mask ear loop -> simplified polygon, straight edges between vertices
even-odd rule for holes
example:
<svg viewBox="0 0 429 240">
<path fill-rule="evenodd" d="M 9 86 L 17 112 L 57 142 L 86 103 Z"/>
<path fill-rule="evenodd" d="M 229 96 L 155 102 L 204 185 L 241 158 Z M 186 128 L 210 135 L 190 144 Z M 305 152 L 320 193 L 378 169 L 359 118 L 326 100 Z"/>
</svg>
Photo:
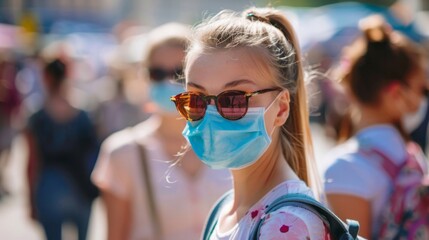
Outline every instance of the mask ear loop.
<svg viewBox="0 0 429 240">
<path fill-rule="evenodd" d="M 281 90 L 283 91 L 280 91 L 273 101 L 265 108 L 264 114 L 269 110 L 278 99 L 281 94 L 282 93 L 286 90 Z"/>
<path fill-rule="evenodd" d="M 273 101 L 269 104 L 267 108 L 265 109 L 264 114 L 271 108 L 274 103 L 278 100 L 281 95 L 285 90 L 281 90 L 283 91 L 280 91 Z M 269 135 L 272 140 L 272 135 L 273 135 L 277 127 L 278 126 L 274 126 L 272 131 Z M 291 101 L 288 101 L 288 105 L 290 102 Z"/>
</svg>

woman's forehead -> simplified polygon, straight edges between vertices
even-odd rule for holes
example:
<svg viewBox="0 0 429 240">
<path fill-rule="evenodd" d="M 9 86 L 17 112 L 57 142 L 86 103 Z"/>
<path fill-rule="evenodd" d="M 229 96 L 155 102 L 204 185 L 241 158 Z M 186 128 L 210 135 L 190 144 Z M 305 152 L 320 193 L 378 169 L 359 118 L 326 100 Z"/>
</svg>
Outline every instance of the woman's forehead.
<svg viewBox="0 0 429 240">
<path fill-rule="evenodd" d="M 186 73 L 186 78 L 187 82 L 196 83 L 203 86 L 216 84 L 219 87 L 228 83 L 229 82 L 244 79 L 252 81 L 258 86 L 272 86 L 273 76 L 272 72 L 266 57 L 261 52 L 251 48 L 236 48 L 232 49 L 209 51 L 204 52 L 200 49 L 195 49 L 189 52 Z"/>
<path fill-rule="evenodd" d="M 174 68 L 183 63 L 183 60 L 185 56 L 185 54 L 184 50 L 178 47 L 169 46 L 167 45 L 163 45 L 165 46 L 160 46 L 153 50 L 153 51 L 150 57 L 150 65 L 154 66 L 165 67 L 169 67 Z"/>
</svg>

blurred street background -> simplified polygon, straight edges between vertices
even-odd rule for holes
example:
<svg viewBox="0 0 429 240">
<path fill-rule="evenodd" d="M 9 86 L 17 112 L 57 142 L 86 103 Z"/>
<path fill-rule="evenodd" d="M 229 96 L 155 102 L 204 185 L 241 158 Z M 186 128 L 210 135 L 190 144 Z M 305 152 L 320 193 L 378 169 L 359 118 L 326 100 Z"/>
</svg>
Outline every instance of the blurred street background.
<svg viewBox="0 0 429 240">
<path fill-rule="evenodd" d="M 0 192 L 0 240 L 39 240 L 44 238 L 41 226 L 30 218 L 26 174 L 27 168 L 28 150 L 23 134 L 29 116 L 38 110 L 43 105 L 45 94 L 42 83 L 41 59 L 58 54 L 62 55 L 72 65 L 70 75 L 73 105 L 89 112 L 101 141 L 113 132 L 147 118 L 149 114 L 142 106 L 146 99 L 145 84 L 140 80 L 139 68 L 145 49 L 145 32 L 163 23 L 176 21 L 193 25 L 223 9 L 241 10 L 250 6 L 266 6 L 270 4 L 285 12 L 291 19 L 297 31 L 308 69 L 318 70 L 309 86 L 312 129 L 316 154 L 321 171 L 327 163 L 323 161 L 323 156 L 335 143 L 338 116 L 342 114 L 347 104 L 336 92 L 326 75 L 339 60 L 342 47 L 352 42 L 358 36 L 357 24 L 363 17 L 376 13 L 383 15 L 393 28 L 402 32 L 417 43 L 429 49 L 429 0 L 397 0 L 352 1 L 348 2 L 329 0 L 280 0 L 269 2 L 265 0 L 216 0 L 73 0 L 0 0 Z M 106 238 L 106 216 L 101 202 L 98 198 L 94 201 L 89 227 L 88 239 L 101 240 Z M 116 119 L 112 116 L 100 115 L 107 103 L 111 103 L 122 90 L 126 101 L 135 108 L 135 114 L 126 119 Z M 64 239 L 76 239 L 74 228 L 65 225 Z M 114 73 L 119 69 L 122 74 L 120 88 Z M 112 126 L 112 122 L 121 122 L 116 126 Z"/>
<path fill-rule="evenodd" d="M 10 195 L 1 200 L 0 205 L 0 239 L 9 240 L 44 240 L 42 228 L 28 217 L 29 208 L 28 207 L 27 195 L 24 177 L 26 147 L 21 136 L 17 136 L 12 143 L 11 161 L 4 170 L 5 172 L 4 178 L 6 179 L 5 184 L 10 192 Z M 101 200 L 97 199 L 94 203 L 89 226 L 88 239 L 101 240 L 106 239 L 106 214 L 103 208 Z M 322 156 L 328 149 L 334 145 L 332 141 L 327 141 L 324 135 L 323 129 L 317 124 L 313 124 L 312 127 L 313 136 L 315 141 L 315 148 L 316 156 Z M 76 238 L 72 226 L 64 229 L 65 233 L 63 240 L 71 240 Z"/>
</svg>

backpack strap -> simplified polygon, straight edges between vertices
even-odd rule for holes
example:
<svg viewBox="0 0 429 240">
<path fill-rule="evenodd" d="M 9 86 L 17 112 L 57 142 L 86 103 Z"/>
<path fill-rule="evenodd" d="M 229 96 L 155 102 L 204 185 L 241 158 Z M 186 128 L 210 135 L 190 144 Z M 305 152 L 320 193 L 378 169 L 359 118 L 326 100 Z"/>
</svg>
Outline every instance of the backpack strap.
<svg viewBox="0 0 429 240">
<path fill-rule="evenodd" d="M 298 194 L 289 194 L 281 196 L 268 206 L 264 213 L 264 216 L 259 220 L 257 224 L 252 231 L 249 239 L 254 240 L 258 240 L 260 233 L 260 229 L 265 219 L 266 215 L 283 207 L 287 206 L 291 206 L 303 208 L 311 212 L 317 216 L 323 221 L 325 225 L 329 227 L 330 234 L 332 239 L 345 240 L 351 240 L 358 239 L 359 224 L 357 221 L 349 220 L 347 224 L 343 223 L 334 213 L 325 207 L 320 203 L 312 198 L 306 195 L 296 193 Z"/>
<path fill-rule="evenodd" d="M 368 155 L 374 154 L 379 157 L 382 169 L 386 172 L 393 181 L 397 178 L 403 168 L 406 166 L 419 172 L 423 175 L 425 174 L 424 166 L 422 164 L 418 159 L 419 156 L 425 156 L 418 144 L 412 142 L 408 142 L 406 148 L 406 159 L 400 165 L 396 165 L 392 159 L 383 152 L 376 148 L 362 149 L 358 150 L 363 154 Z"/>
<path fill-rule="evenodd" d="M 216 202 L 216 203 L 212 209 L 208 218 L 206 222 L 202 240 L 209 240 L 209 239 L 213 232 L 217 224 L 220 212 L 220 209 L 222 209 L 222 206 L 231 199 L 233 195 L 233 191 L 231 190 L 227 192 Z"/>
<path fill-rule="evenodd" d="M 375 148 L 365 150 L 361 150 L 363 153 L 368 155 L 372 153 L 376 154 L 379 158 L 381 160 L 380 164 L 383 169 L 389 176 L 394 181 L 399 174 L 401 170 L 407 163 L 407 161 L 405 161 L 397 166 L 391 159 L 391 158 L 381 151 Z"/>
</svg>

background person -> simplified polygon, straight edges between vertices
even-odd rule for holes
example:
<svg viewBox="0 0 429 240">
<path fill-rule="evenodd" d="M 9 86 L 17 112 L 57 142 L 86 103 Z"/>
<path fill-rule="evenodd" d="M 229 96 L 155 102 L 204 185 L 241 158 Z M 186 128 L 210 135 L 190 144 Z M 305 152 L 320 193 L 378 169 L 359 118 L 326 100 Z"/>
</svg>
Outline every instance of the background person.
<svg viewBox="0 0 429 240">
<path fill-rule="evenodd" d="M 171 166 L 175 161 L 177 153 L 186 142 L 181 133 L 185 124 L 185 120 L 178 120 L 178 116 L 173 103 L 169 100 L 170 96 L 179 93 L 184 87 L 178 83 L 177 75 L 181 73 L 190 30 L 187 26 L 176 23 L 169 23 L 153 30 L 149 33 L 148 48 L 144 65 L 147 71 L 149 80 L 149 90 L 148 94 L 150 102 L 146 108 L 154 114 L 147 120 L 135 126 L 116 133 L 109 137 L 104 141 L 97 165 L 92 177 L 97 186 L 101 189 L 107 211 L 108 235 L 108 240 L 143 239 L 197 239 L 200 235 L 206 217 L 212 205 L 218 197 L 230 188 L 230 176 L 226 170 L 220 171 L 211 170 L 199 161 L 192 151 L 185 152 L 179 164 Z M 144 175 L 143 161 L 146 162 L 148 175 Z M 152 195 L 149 190 L 148 186 L 154 190 Z"/>
<path fill-rule="evenodd" d="M 86 238 L 92 202 L 99 192 L 89 179 L 98 151 L 98 143 L 94 127 L 91 122 L 87 113 L 82 110 L 74 108 L 70 103 L 68 98 L 67 71 L 67 65 L 59 59 L 55 59 L 46 63 L 43 70 L 47 97 L 43 107 L 29 118 L 25 134 L 29 149 L 28 170 L 28 178 L 32 216 L 42 224 L 47 240 L 54 240 L 62 239 L 62 228 L 64 223 L 72 223 L 78 231 L 78 239 L 82 240 Z"/>
<path fill-rule="evenodd" d="M 361 21 L 363 37 L 345 50 L 341 67 L 344 76 L 342 80 L 345 90 L 352 104 L 350 122 L 341 128 L 343 138 L 348 140 L 334 149 L 327 158 L 333 161 L 325 173 L 325 190 L 330 204 L 335 213 L 343 219 L 351 218 L 360 221 L 362 237 L 377 239 L 383 207 L 387 205 L 392 188 L 393 182 L 378 162 L 377 158 L 362 155 L 360 149 L 376 149 L 388 157 L 397 167 L 407 159 L 407 145 L 410 141 L 408 134 L 403 130 L 402 122 L 405 116 L 418 110 L 426 90 L 426 80 L 422 55 L 418 48 L 401 34 L 391 31 L 380 16 L 373 16 Z"/>
</svg>

